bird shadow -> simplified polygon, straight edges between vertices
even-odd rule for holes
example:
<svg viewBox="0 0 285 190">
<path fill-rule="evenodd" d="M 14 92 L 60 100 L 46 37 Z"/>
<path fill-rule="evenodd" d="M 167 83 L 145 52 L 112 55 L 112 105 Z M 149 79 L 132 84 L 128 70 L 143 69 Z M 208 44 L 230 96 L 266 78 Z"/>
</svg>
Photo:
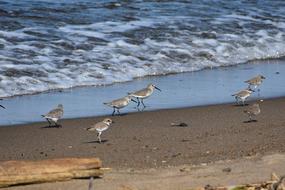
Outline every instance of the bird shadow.
<svg viewBox="0 0 285 190">
<path fill-rule="evenodd" d="M 101 144 L 107 142 L 109 141 L 107 140 L 101 140 L 101 143 L 98 141 L 100 140 L 94 140 L 96 141 L 91 141 L 83 142 L 83 144 L 93 144 L 94 143 Z"/>
<path fill-rule="evenodd" d="M 248 123 L 257 122 L 257 120 L 248 120 L 246 121 L 242 122 L 244 123 Z"/>
<path fill-rule="evenodd" d="M 62 125 L 59 124 L 59 125 L 45 126 L 41 127 L 41 129 L 45 129 L 54 128 L 62 128 Z"/>
<path fill-rule="evenodd" d="M 125 113 L 121 113 L 119 114 L 115 114 L 111 116 L 124 116 L 129 114 Z"/>
<path fill-rule="evenodd" d="M 247 104 L 242 105 L 244 104 L 235 104 L 232 106 L 238 107 L 242 107 L 250 105 L 246 103 Z"/>
<path fill-rule="evenodd" d="M 133 108 L 139 112 L 141 112 L 145 110 L 148 106 L 140 107 L 141 106 L 137 107 L 137 106 Z"/>
</svg>

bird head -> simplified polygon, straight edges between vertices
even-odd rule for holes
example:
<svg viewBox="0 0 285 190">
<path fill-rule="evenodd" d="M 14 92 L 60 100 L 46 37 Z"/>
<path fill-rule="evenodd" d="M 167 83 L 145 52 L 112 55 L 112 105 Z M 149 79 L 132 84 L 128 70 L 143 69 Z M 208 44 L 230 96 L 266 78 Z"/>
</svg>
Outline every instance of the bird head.
<svg viewBox="0 0 285 190">
<path fill-rule="evenodd" d="M 156 89 L 160 91 L 162 90 L 158 88 L 158 87 L 153 84 L 150 84 L 146 87 L 152 89 Z"/>
<path fill-rule="evenodd" d="M 109 118 L 105 118 L 103 121 L 105 124 L 110 125 L 113 123 L 115 123 Z"/>
<path fill-rule="evenodd" d="M 249 93 L 256 92 L 254 90 L 249 87 L 246 89 Z"/>
<path fill-rule="evenodd" d="M 262 79 L 267 79 L 262 75 L 260 75 L 258 76 Z"/>
<path fill-rule="evenodd" d="M 129 95 L 125 97 L 129 100 L 127 101 L 132 101 L 136 103 L 138 102 L 131 98 L 133 97 L 130 95 Z"/>
</svg>

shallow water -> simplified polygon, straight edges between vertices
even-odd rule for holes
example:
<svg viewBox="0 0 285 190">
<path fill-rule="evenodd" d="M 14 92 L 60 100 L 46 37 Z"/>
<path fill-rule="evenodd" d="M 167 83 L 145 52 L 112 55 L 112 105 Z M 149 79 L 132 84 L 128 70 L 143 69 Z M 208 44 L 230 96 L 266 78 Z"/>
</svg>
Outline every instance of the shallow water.
<svg viewBox="0 0 285 190">
<path fill-rule="evenodd" d="M 130 81 L 137 77 L 199 70 L 207 68 L 233 65 L 244 63 L 250 60 L 270 58 L 277 58 L 285 55 L 285 1 L 272 1 L 268 0 L 260 1 L 234 1 L 222 0 L 218 1 L 200 0 L 189 1 L 175 0 L 136 0 L 132 1 L 88 0 L 71 1 L 67 0 L 56 1 L 52 0 L 1 0 L 0 5 L 0 97 L 5 97 L 29 93 L 40 92 L 52 89 L 76 87 L 74 86 L 111 84 L 117 82 Z"/>
<path fill-rule="evenodd" d="M 260 89 L 259 95 L 256 91 L 248 100 L 285 96 L 285 90 L 284 76 L 285 72 L 285 60 L 271 60 L 269 61 L 259 61 L 254 63 L 228 67 L 223 67 L 216 69 L 208 69 L 196 72 L 192 72 L 173 75 L 169 75 L 157 77 L 147 77 L 124 83 L 118 83 L 113 85 L 98 87 L 77 88 L 60 92 L 43 93 L 35 95 L 22 96 L 6 99 L 0 103 L 8 108 L 6 110 L 0 109 L 0 125 L 7 125 L 43 121 L 40 115 L 45 113 L 61 102 L 64 106 L 65 110 L 64 118 L 83 117 L 90 116 L 107 115 L 112 113 L 112 108 L 106 107 L 103 103 L 126 95 L 126 93 L 145 87 L 148 83 L 155 83 L 163 92 L 155 91 L 153 95 L 144 101 L 147 106 L 146 111 L 159 109 L 184 107 L 234 102 L 234 98 L 230 95 L 248 86 L 242 82 L 258 74 L 262 74 L 267 77 Z M 122 113 L 134 112 L 137 111 L 135 103 L 131 102 L 129 106 L 121 110 Z"/>
</svg>

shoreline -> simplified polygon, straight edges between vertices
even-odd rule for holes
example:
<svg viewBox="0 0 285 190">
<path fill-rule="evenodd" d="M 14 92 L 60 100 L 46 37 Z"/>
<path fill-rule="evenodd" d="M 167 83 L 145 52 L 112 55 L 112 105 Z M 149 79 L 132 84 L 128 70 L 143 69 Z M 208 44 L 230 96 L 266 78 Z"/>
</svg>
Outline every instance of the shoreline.
<svg viewBox="0 0 285 190">
<path fill-rule="evenodd" d="M 97 141 L 96 133 L 91 133 L 83 129 L 94 123 L 102 120 L 106 116 L 61 120 L 62 128 L 47 128 L 47 122 L 33 123 L 32 124 L 9 126 L 0 128 L 0 151 L 4 153 L 0 155 L 0 160 L 18 160 L 27 159 L 32 160 L 63 157 L 97 157 L 101 158 L 105 167 L 122 168 L 134 168 L 138 169 L 149 168 L 164 168 L 170 166 L 176 166 L 184 164 L 194 164 L 209 163 L 221 160 L 235 159 L 257 155 L 264 155 L 274 153 L 285 153 L 285 145 L 284 130 L 285 122 L 284 117 L 285 97 L 275 99 L 268 99 L 261 103 L 261 113 L 257 118 L 258 122 L 244 123 L 248 118 L 242 112 L 246 107 L 229 104 L 224 104 L 154 111 L 132 113 L 121 116 L 110 117 L 115 121 L 114 126 L 102 134 L 102 140 L 106 141 L 100 145 Z M 172 127 L 171 122 L 185 122 L 189 127 Z"/>
<path fill-rule="evenodd" d="M 93 85 L 84 85 L 71 87 L 51 89 L 43 91 L 31 93 L 12 95 L 13 96 L 0 97 L 0 98 L 5 99 L 11 99 L 26 96 L 32 96 L 41 94 L 60 93 L 65 92 L 69 92 L 74 90 L 78 90 L 86 88 L 95 88 L 106 87 L 114 85 L 117 85 L 125 83 L 130 83 L 137 80 L 142 80 L 150 78 L 163 77 L 167 76 L 185 74 L 208 71 L 220 69 L 226 69 L 240 66 L 244 65 L 259 64 L 263 64 L 266 62 L 280 62 L 285 61 L 285 55 L 277 58 L 260 59 L 249 61 L 245 63 L 241 63 L 232 65 L 226 65 L 210 67 L 204 68 L 200 70 L 190 71 L 176 72 L 163 74 L 157 75 L 148 75 L 140 77 L 136 77 L 131 80 L 126 81 L 116 82 L 109 84 L 110 83 L 105 84 Z"/>
<path fill-rule="evenodd" d="M 24 96 L 7 99 L 1 102 L 7 109 L 1 110 L 0 127 L 5 125 L 24 124 L 42 121 L 40 116 L 53 108 L 60 103 L 63 104 L 65 109 L 64 118 L 83 118 L 95 116 L 103 116 L 111 113 L 112 109 L 102 104 L 103 103 L 125 96 L 127 92 L 134 91 L 143 88 L 149 83 L 153 83 L 163 90 L 160 92 L 156 92 L 149 98 L 145 102 L 147 106 L 146 111 L 166 109 L 190 107 L 210 105 L 233 102 L 234 98 L 230 95 L 248 86 L 243 81 L 257 74 L 264 74 L 267 78 L 262 85 L 260 94 L 255 93 L 248 100 L 252 100 L 259 98 L 265 99 L 285 96 L 285 85 L 281 79 L 285 72 L 285 60 L 274 60 L 267 61 L 222 68 L 218 68 L 210 70 L 172 75 L 156 77 L 155 76 L 147 77 L 129 82 L 106 86 L 74 89 L 43 93 L 30 96 Z M 127 107 L 121 110 L 122 113 L 133 113 L 137 111 L 133 102 Z"/>
<path fill-rule="evenodd" d="M 114 115 L 118 117 L 129 115 L 144 113 L 153 113 L 163 111 L 169 111 L 182 110 L 195 109 L 207 107 L 216 106 L 226 106 L 230 105 L 234 106 L 238 106 L 246 108 L 247 106 L 248 105 L 243 106 L 239 105 L 237 105 L 235 101 L 231 101 L 227 102 L 216 104 L 197 105 L 195 106 L 176 107 L 172 108 L 154 109 L 149 110 L 137 111 L 125 113 L 123 113 L 120 115 Z M 60 119 L 58 123 L 70 121 L 83 120 L 88 120 L 96 118 L 100 118 L 115 117 L 110 114 L 101 115 L 97 115 L 82 117 L 64 118 Z M 0 129 L 3 128 L 18 127 L 31 125 L 35 125 L 47 123 L 45 119 L 43 118 L 42 117 L 42 121 L 29 122 L 25 123 L 8 125 L 0 125 Z M 250 101 L 246 101 L 246 105 L 247 103 L 249 104 L 253 102 L 255 102 L 262 99 L 263 101 L 272 100 L 276 100 L 283 99 L 285 98 L 285 94 L 284 96 L 280 96 L 276 97 L 268 98 L 255 97 L 253 100 L 253 97 Z"/>
</svg>

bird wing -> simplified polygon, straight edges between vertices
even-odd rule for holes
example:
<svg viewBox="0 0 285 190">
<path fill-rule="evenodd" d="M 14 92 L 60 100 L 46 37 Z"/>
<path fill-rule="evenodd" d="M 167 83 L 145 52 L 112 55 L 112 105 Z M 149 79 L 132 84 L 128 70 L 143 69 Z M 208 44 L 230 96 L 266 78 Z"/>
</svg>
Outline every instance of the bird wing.
<svg viewBox="0 0 285 190">
<path fill-rule="evenodd" d="M 258 83 L 261 79 L 259 77 L 255 77 L 253 78 L 252 78 L 246 81 L 245 82 L 249 84 L 253 84 Z"/>
<path fill-rule="evenodd" d="M 107 129 L 108 127 L 108 125 L 103 122 L 100 122 L 96 124 L 95 124 L 94 128 L 95 127 L 97 131 L 103 131 Z"/>
<path fill-rule="evenodd" d="M 94 124 L 90 127 L 85 130 L 92 131 L 103 131 L 107 129 L 108 127 L 105 123 L 101 121 L 102 122 L 99 122 L 95 124 Z"/>
<path fill-rule="evenodd" d="M 139 90 L 135 92 L 131 93 L 131 95 L 138 96 L 146 96 L 147 95 L 149 90 L 146 88 Z"/>
<path fill-rule="evenodd" d="M 103 103 L 106 105 L 113 107 L 119 108 L 126 105 L 126 103 L 125 98 L 119 98 L 121 99 L 117 99 L 107 103 Z"/>
<path fill-rule="evenodd" d="M 54 118 L 58 118 L 62 117 L 63 113 L 63 110 L 59 108 L 55 108 L 57 109 L 54 109 L 49 112 L 44 116 L 47 117 Z"/>
<path fill-rule="evenodd" d="M 239 92 L 235 95 L 240 96 L 245 96 L 249 94 L 247 91 L 244 90 Z"/>
</svg>

